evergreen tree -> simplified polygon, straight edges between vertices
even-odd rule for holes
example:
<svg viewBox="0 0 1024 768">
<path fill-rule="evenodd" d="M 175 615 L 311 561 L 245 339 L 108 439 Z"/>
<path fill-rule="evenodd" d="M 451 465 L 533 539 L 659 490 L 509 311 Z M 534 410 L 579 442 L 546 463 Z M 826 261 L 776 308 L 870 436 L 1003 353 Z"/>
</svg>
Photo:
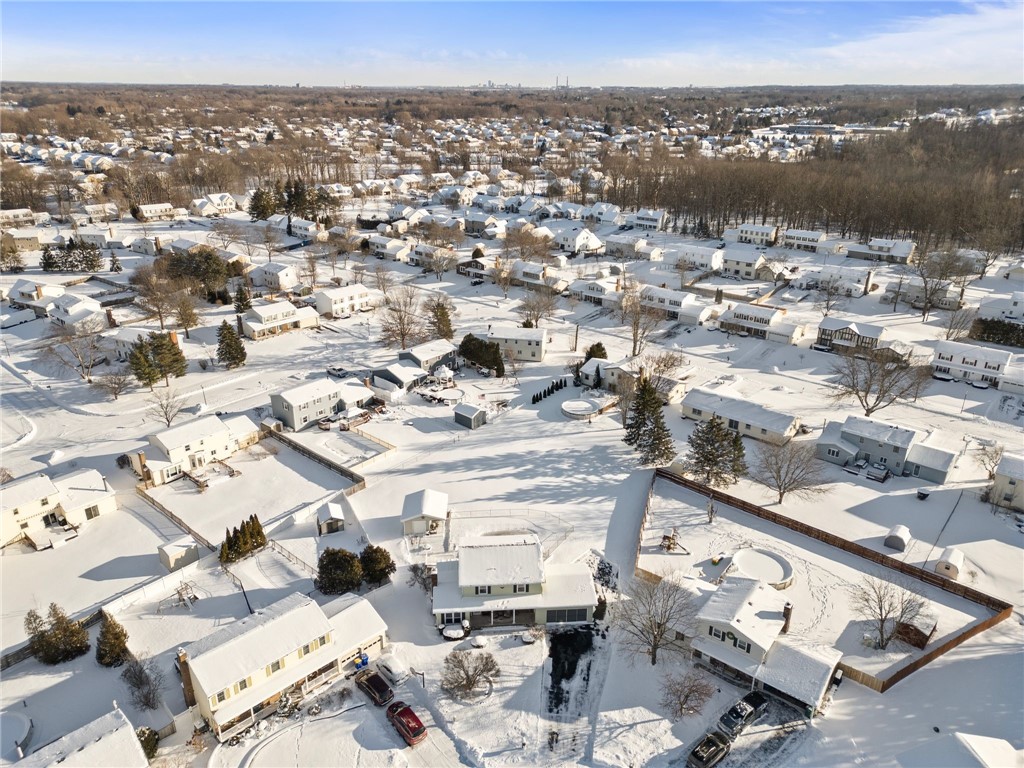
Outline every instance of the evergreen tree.
<svg viewBox="0 0 1024 768">
<path fill-rule="evenodd" d="M 262 525 L 255 514 L 252 514 L 250 518 L 252 535 L 257 548 L 266 546 L 267 542 L 267 539 Z"/>
<path fill-rule="evenodd" d="M 244 365 L 247 355 L 245 348 L 235 329 L 225 319 L 218 330 L 218 342 L 217 353 L 218 361 L 224 364 L 229 370 Z"/>
<path fill-rule="evenodd" d="M 34 610 L 29 611 L 24 622 L 25 629 L 30 639 L 30 648 L 33 655 L 44 664 L 52 665 L 71 660 L 88 652 L 90 645 L 88 632 L 79 622 L 69 619 L 64 611 L 55 603 L 50 603 L 46 621 Z"/>
<path fill-rule="evenodd" d="M 701 482 L 712 487 L 726 486 L 735 483 L 746 471 L 744 456 L 744 448 L 739 434 L 728 429 L 716 415 L 710 421 L 697 424 L 688 440 L 689 451 L 682 463 L 685 472 L 694 476 Z"/>
<path fill-rule="evenodd" d="M 593 358 L 608 359 L 607 353 L 602 342 L 596 342 L 589 346 L 585 352 L 584 362 L 585 362 Z"/>
<path fill-rule="evenodd" d="M 109 266 L 109 271 L 112 273 L 119 273 L 123 272 L 123 268 L 116 254 L 111 255 Z"/>
<path fill-rule="evenodd" d="M 396 572 L 396 566 L 389 552 L 381 547 L 373 545 L 367 545 L 360 554 L 360 562 L 363 572 L 364 579 L 368 582 L 379 584 L 383 583 L 390 575 Z"/>
<path fill-rule="evenodd" d="M 428 305 L 430 330 L 433 338 L 451 340 L 454 335 L 450 313 L 446 303 L 442 301 L 432 302 Z"/>
<path fill-rule="evenodd" d="M 60 271 L 60 261 L 54 249 L 48 244 L 43 247 L 40 265 L 41 270 L 45 272 Z"/>
<path fill-rule="evenodd" d="M 225 540 L 221 545 L 219 553 L 219 562 L 225 564 L 231 561 L 230 552 L 228 546 L 228 542 L 226 538 Z"/>
<path fill-rule="evenodd" d="M 159 739 L 159 734 L 151 728 L 144 726 L 136 729 L 136 735 L 141 745 L 146 758 L 151 760 L 156 757 Z"/>
<path fill-rule="evenodd" d="M 99 664 L 106 667 L 114 667 L 121 666 L 130 656 L 127 644 L 128 634 L 124 627 L 105 611 L 100 631 L 97 638 L 96 659 Z"/>
<path fill-rule="evenodd" d="M 670 433 L 665 423 L 661 405 L 661 399 L 654 385 L 649 378 L 644 377 L 637 388 L 626 424 L 626 434 L 622 440 L 640 453 L 641 464 L 650 465 L 667 465 L 675 458 L 676 453 Z"/>
<path fill-rule="evenodd" d="M 128 363 L 129 370 L 142 386 L 147 386 L 152 390 L 154 385 L 161 377 L 161 371 L 153 359 L 150 339 L 144 337 L 138 339 L 129 352 Z"/>
<path fill-rule="evenodd" d="M 81 244 L 74 254 L 74 265 L 75 271 L 94 272 L 101 270 L 102 266 L 102 261 L 99 247 L 91 244 Z"/>
<path fill-rule="evenodd" d="M 236 314 L 242 315 L 252 307 L 251 295 L 245 286 L 239 285 L 234 297 L 234 307 Z"/>
<path fill-rule="evenodd" d="M 600 388 L 603 381 L 600 364 L 595 367 L 594 382 L 594 388 Z"/>
<path fill-rule="evenodd" d="M 321 554 L 318 561 L 318 575 L 314 585 L 324 594 L 340 594 L 357 589 L 361 585 L 363 578 L 363 570 L 359 558 L 353 553 L 343 549 L 327 548 Z"/>
<path fill-rule="evenodd" d="M 150 333 L 150 346 L 149 346 L 151 357 L 156 368 L 169 387 L 169 377 L 179 378 L 186 375 L 188 364 L 180 347 L 172 341 L 169 334 Z"/>
<path fill-rule="evenodd" d="M 253 551 L 252 539 L 249 532 L 249 526 L 248 521 L 243 521 L 239 527 L 238 544 L 238 549 L 242 557 L 243 557 L 249 554 Z"/>
</svg>

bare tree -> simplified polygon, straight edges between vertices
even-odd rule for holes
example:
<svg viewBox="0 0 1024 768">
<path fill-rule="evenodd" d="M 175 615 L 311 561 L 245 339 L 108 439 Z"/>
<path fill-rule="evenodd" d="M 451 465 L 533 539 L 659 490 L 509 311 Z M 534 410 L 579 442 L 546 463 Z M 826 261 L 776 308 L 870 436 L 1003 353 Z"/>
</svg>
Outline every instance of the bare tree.
<svg viewBox="0 0 1024 768">
<path fill-rule="evenodd" d="M 665 398 L 675 384 L 674 374 L 686 363 L 684 356 L 680 352 L 673 350 L 665 350 L 646 354 L 642 357 L 640 363 L 641 368 L 654 386 L 660 397 Z"/>
<path fill-rule="evenodd" d="M 821 312 L 823 316 L 827 317 L 834 310 L 838 308 L 843 304 L 846 297 L 846 290 L 841 281 L 838 277 L 832 276 L 820 282 L 816 294 L 816 299 L 815 304 Z"/>
<path fill-rule="evenodd" d="M 254 258 L 259 252 L 259 248 L 263 243 L 263 237 L 261 231 L 252 227 L 242 227 L 241 236 L 237 241 L 243 250 L 249 263 L 254 263 Z"/>
<path fill-rule="evenodd" d="M 691 669 L 683 673 L 675 673 L 667 675 L 661 685 L 661 703 L 669 712 L 670 718 L 677 719 L 694 714 L 699 714 L 703 708 L 716 692 L 718 686 L 708 677 L 695 669 Z"/>
<path fill-rule="evenodd" d="M 947 340 L 957 340 L 966 336 L 972 328 L 974 322 L 977 318 L 977 310 L 971 307 L 963 306 L 948 312 L 944 326 L 944 338 Z"/>
<path fill-rule="evenodd" d="M 214 221 L 211 226 L 209 239 L 227 251 L 232 244 L 240 243 L 244 238 L 246 229 L 236 222 L 230 220 L 222 219 Z"/>
<path fill-rule="evenodd" d="M 520 369 L 520 362 L 517 358 L 514 348 L 508 346 L 501 351 L 505 362 L 505 379 L 512 379 L 517 386 L 519 383 L 518 373 Z"/>
<path fill-rule="evenodd" d="M 445 658 L 441 681 L 441 689 L 453 695 L 464 696 L 470 694 L 485 682 L 491 682 L 501 674 L 500 668 L 493 655 L 487 652 L 472 652 L 464 650 L 451 651 Z"/>
<path fill-rule="evenodd" d="M 390 299 L 390 292 L 397 282 L 395 272 L 390 270 L 383 264 L 377 264 L 374 270 L 374 275 L 377 287 L 384 295 L 386 299 Z"/>
<path fill-rule="evenodd" d="M 392 291 L 381 311 L 381 324 L 382 342 L 387 346 L 399 346 L 402 350 L 424 341 L 427 339 L 428 323 L 420 313 L 419 291 L 409 286 L 403 286 Z"/>
<path fill-rule="evenodd" d="M 6 484 L 14 479 L 14 475 L 5 467 L 0 467 L 0 485 Z"/>
<path fill-rule="evenodd" d="M 964 287 L 973 270 L 969 262 L 954 249 L 949 249 L 936 253 L 927 253 L 923 252 L 910 262 L 909 267 L 910 272 L 917 280 L 919 291 L 915 304 L 919 302 L 922 313 L 922 320 L 926 320 L 939 297 L 951 284 L 956 283 Z"/>
<path fill-rule="evenodd" d="M 283 238 L 279 231 L 267 224 L 260 229 L 261 244 L 267 250 L 268 258 L 268 262 L 272 262 L 275 255 L 283 252 L 284 248 Z"/>
<path fill-rule="evenodd" d="M 988 480 L 994 480 L 997 468 L 1001 461 L 1004 454 L 1004 445 L 993 442 L 982 446 L 974 456 L 974 460 L 980 467 L 986 471 Z"/>
<path fill-rule="evenodd" d="M 95 383 L 100 389 L 111 396 L 116 401 L 120 395 L 129 390 L 132 386 L 134 382 L 134 378 L 129 369 L 122 367 L 103 374 L 98 377 Z"/>
<path fill-rule="evenodd" d="M 621 321 L 630 328 L 632 345 L 631 356 L 636 356 L 641 354 L 651 334 L 665 317 L 665 312 L 647 306 L 642 302 L 641 285 L 633 281 L 627 281 L 623 287 L 618 306 Z"/>
<path fill-rule="evenodd" d="M 438 281 L 442 280 L 444 274 L 454 268 L 457 262 L 457 257 L 455 253 L 449 249 L 438 247 L 431 256 L 429 262 L 429 266 L 436 276 Z"/>
<path fill-rule="evenodd" d="M 128 686 L 132 703 L 137 709 L 154 710 L 160 706 L 160 694 L 164 681 L 164 673 L 155 658 L 134 658 L 127 662 L 121 674 L 121 678 Z"/>
<path fill-rule="evenodd" d="M 72 371 L 85 381 L 92 384 L 92 372 L 95 366 L 106 359 L 106 352 L 102 344 L 102 338 L 99 333 L 103 327 L 101 321 L 94 319 L 75 326 L 53 324 L 43 347 L 43 356 L 59 368 Z"/>
<path fill-rule="evenodd" d="M 309 286 L 310 290 L 315 289 L 319 271 L 319 261 L 321 254 L 318 247 L 314 246 L 306 251 L 303 261 L 302 272 L 302 276 L 306 281 Z"/>
<path fill-rule="evenodd" d="M 823 462 L 816 458 L 814 444 L 805 442 L 800 443 L 790 440 L 783 444 L 762 443 L 749 470 L 749 476 L 777 494 L 777 503 L 782 504 L 785 494 L 790 493 L 801 498 L 811 498 L 825 494 L 830 490 L 827 486 L 827 478 Z"/>
<path fill-rule="evenodd" d="M 515 276 L 512 263 L 507 260 L 496 259 L 495 264 L 489 271 L 489 275 L 494 283 L 503 292 L 503 297 L 507 299 L 509 290 L 513 284 Z"/>
<path fill-rule="evenodd" d="M 432 589 L 432 570 L 428 565 L 421 563 L 414 563 L 409 568 L 409 576 L 406 583 L 411 587 L 419 587 L 429 595 Z"/>
<path fill-rule="evenodd" d="M 615 393 L 618 398 L 617 407 L 623 427 L 625 428 L 634 399 L 637 387 L 637 382 L 635 378 L 623 370 L 617 378 L 615 389 Z"/>
<path fill-rule="evenodd" d="M 534 327 L 539 327 L 541 321 L 552 318 L 558 306 L 557 296 L 547 291 L 539 290 L 527 291 L 520 304 L 514 309 L 524 322 L 530 323 Z"/>
<path fill-rule="evenodd" d="M 178 288 L 160 276 L 152 266 L 146 265 L 136 270 L 130 281 L 136 292 L 135 303 L 144 311 L 157 317 L 161 330 L 165 330 L 165 322 L 176 306 Z"/>
<path fill-rule="evenodd" d="M 626 585 L 619 600 L 610 606 L 610 623 L 617 634 L 621 645 L 636 656 L 649 655 L 652 665 L 656 664 L 659 650 L 681 652 L 681 644 L 676 644 L 677 634 L 681 635 L 692 626 L 696 613 L 696 601 L 694 593 L 684 588 L 674 579 L 673 574 L 663 574 L 650 580 L 634 577 Z"/>
<path fill-rule="evenodd" d="M 828 396 L 832 402 L 839 403 L 851 398 L 856 399 L 867 416 L 896 402 L 914 401 L 928 385 L 933 371 L 932 367 L 919 361 L 906 361 L 884 350 L 861 355 L 848 354 L 840 355 L 832 367 L 834 389 Z"/>
<path fill-rule="evenodd" d="M 149 404 L 146 410 L 146 414 L 155 420 L 164 422 L 168 428 L 181 412 L 184 406 L 184 400 L 173 390 L 169 388 L 153 392 L 148 400 Z"/>
<path fill-rule="evenodd" d="M 921 612 L 925 605 L 924 599 L 908 589 L 908 584 L 866 576 L 863 581 L 850 588 L 850 602 L 856 614 L 875 625 L 875 631 L 878 647 L 884 650 L 895 636 L 901 623 L 911 623 Z"/>
</svg>

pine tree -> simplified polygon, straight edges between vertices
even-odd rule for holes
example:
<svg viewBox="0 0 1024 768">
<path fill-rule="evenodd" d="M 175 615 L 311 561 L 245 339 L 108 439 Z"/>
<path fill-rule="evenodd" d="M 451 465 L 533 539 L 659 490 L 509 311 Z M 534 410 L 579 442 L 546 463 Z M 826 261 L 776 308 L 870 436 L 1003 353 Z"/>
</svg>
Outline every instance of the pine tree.
<svg viewBox="0 0 1024 768">
<path fill-rule="evenodd" d="M 154 385 L 162 375 L 160 370 L 153 359 L 151 348 L 151 342 L 149 338 L 140 338 L 131 348 L 128 359 L 128 367 L 132 374 L 143 386 L 147 386 L 152 390 Z"/>
<path fill-rule="evenodd" d="M 238 547 L 239 551 L 243 557 L 249 554 L 253 551 L 252 539 L 250 534 L 248 521 L 243 520 L 239 528 L 239 543 Z"/>
<path fill-rule="evenodd" d="M 240 529 L 237 526 L 233 528 L 229 537 L 229 551 L 233 561 L 241 558 L 244 554 L 241 547 Z"/>
<path fill-rule="evenodd" d="M 359 558 L 353 553 L 346 550 L 327 547 L 321 554 L 318 561 L 318 575 L 314 585 L 324 594 L 340 594 L 357 589 L 361 585 L 363 578 L 363 570 Z"/>
<path fill-rule="evenodd" d="M 121 666 L 130 656 L 127 644 L 128 634 L 124 627 L 111 616 L 104 612 L 100 631 L 97 638 L 96 659 L 99 664 L 106 667 L 114 667 Z"/>
<path fill-rule="evenodd" d="M 51 603 L 48 614 L 48 633 L 50 637 L 51 647 L 55 653 L 55 661 L 50 663 L 59 663 L 71 660 L 87 653 L 90 646 L 88 631 L 80 623 L 69 618 L 63 610 L 55 603 Z"/>
<path fill-rule="evenodd" d="M 48 244 L 43 247 L 40 265 L 41 270 L 45 272 L 60 271 L 60 262 L 52 247 Z"/>
<path fill-rule="evenodd" d="M 111 255 L 109 266 L 109 271 L 112 273 L 119 273 L 123 272 L 123 268 L 116 254 Z"/>
<path fill-rule="evenodd" d="M 172 341 L 169 334 L 150 333 L 150 351 L 153 362 L 165 382 L 169 387 L 169 379 L 172 375 L 177 378 L 183 377 L 187 373 L 188 363 L 179 346 Z"/>
<path fill-rule="evenodd" d="M 701 482 L 712 487 L 726 486 L 735 483 L 746 471 L 744 456 L 744 449 L 740 435 L 728 429 L 716 415 L 710 421 L 697 424 L 688 440 L 689 452 L 682 462 L 684 471 L 693 475 Z"/>
<path fill-rule="evenodd" d="M 244 365 L 247 355 L 245 348 L 235 329 L 225 319 L 218 330 L 218 342 L 217 353 L 218 361 L 224 364 L 229 370 Z"/>
<path fill-rule="evenodd" d="M 436 302 L 430 309 L 430 317 L 429 322 L 431 333 L 435 339 L 446 339 L 451 340 L 454 335 L 450 314 L 447 306 L 442 302 Z"/>
<path fill-rule="evenodd" d="M 227 539 L 221 544 L 219 554 L 219 563 L 225 564 L 231 561 L 230 554 L 228 547 Z"/>
<path fill-rule="evenodd" d="M 362 551 L 359 558 L 365 580 L 379 585 L 396 571 L 396 566 L 390 554 L 384 548 L 373 545 L 367 545 Z"/>
<path fill-rule="evenodd" d="M 671 435 L 665 423 L 661 405 L 661 399 L 655 387 L 648 377 L 644 377 L 638 385 L 626 424 L 626 434 L 622 440 L 640 453 L 641 464 L 650 465 L 665 465 L 671 463 L 676 454 Z"/>
<path fill-rule="evenodd" d="M 600 365 L 595 366 L 594 383 L 594 388 L 600 388 L 603 380 L 602 378 Z"/>
<path fill-rule="evenodd" d="M 263 527 L 255 513 L 250 516 L 251 530 L 256 548 L 266 546 L 267 542 L 266 536 Z"/>
<path fill-rule="evenodd" d="M 602 342 L 596 342 L 589 346 L 585 352 L 584 362 L 594 358 L 604 359 L 607 360 L 607 353 Z"/>
<path fill-rule="evenodd" d="M 234 307 L 236 314 L 240 315 L 252 308 L 251 295 L 245 286 L 239 285 L 234 297 Z"/>
</svg>

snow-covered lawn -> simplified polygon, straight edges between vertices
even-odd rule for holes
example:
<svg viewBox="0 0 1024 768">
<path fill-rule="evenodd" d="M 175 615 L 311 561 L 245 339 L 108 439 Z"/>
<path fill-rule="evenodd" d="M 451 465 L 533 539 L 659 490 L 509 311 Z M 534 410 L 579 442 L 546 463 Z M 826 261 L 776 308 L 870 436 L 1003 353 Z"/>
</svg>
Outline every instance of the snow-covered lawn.
<svg viewBox="0 0 1024 768">
<path fill-rule="evenodd" d="M 210 486 L 202 493 L 189 481 L 181 480 L 151 489 L 149 494 L 211 542 L 222 542 L 225 528 L 233 528 L 255 513 L 264 526 L 333 495 L 352 484 L 349 480 L 319 464 L 307 459 L 277 441 L 265 439 L 257 445 L 234 454 L 225 462 L 239 473 L 232 477 L 215 464 L 205 467 Z"/>
</svg>

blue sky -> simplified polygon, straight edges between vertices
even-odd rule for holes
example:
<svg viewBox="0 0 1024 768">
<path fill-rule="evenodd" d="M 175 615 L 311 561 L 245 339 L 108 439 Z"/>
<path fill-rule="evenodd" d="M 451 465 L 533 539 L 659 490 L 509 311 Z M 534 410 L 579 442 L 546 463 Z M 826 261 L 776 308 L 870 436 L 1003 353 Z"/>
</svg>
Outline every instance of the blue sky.
<svg viewBox="0 0 1024 768">
<path fill-rule="evenodd" d="M 3 80 L 336 85 L 467 85 L 490 81 L 535 86 L 554 85 L 556 76 L 575 85 L 727 86 L 773 84 L 845 84 L 1018 83 L 1024 81 L 1024 2 L 1007 2 L 739 2 L 351 2 L 104 3 L 4 2 L 0 6 Z"/>
</svg>

